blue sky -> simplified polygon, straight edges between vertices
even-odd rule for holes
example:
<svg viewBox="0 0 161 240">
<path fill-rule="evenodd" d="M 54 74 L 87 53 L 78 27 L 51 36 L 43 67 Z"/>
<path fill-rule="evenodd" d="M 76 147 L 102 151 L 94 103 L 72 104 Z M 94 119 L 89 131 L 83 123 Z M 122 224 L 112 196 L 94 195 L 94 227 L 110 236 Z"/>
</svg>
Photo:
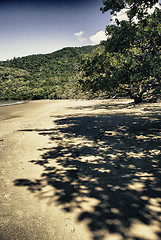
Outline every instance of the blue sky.
<svg viewBox="0 0 161 240">
<path fill-rule="evenodd" d="M 110 13 L 101 14 L 100 8 L 102 5 L 102 0 L 0 0 L 0 60 L 12 59 L 14 57 L 18 57 L 42 53 L 50 53 L 55 51 L 64 47 L 72 47 L 96 44 L 105 38 L 104 33 L 105 28 L 110 22 Z"/>
</svg>

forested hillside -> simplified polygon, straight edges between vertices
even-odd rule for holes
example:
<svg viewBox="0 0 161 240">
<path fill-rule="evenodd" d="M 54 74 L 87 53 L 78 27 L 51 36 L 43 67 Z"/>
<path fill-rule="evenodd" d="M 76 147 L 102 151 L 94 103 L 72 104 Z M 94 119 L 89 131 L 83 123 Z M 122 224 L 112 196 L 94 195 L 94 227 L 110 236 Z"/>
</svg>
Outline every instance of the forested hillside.
<svg viewBox="0 0 161 240">
<path fill-rule="evenodd" d="M 79 73 L 80 60 L 85 57 L 90 57 L 95 54 L 103 51 L 103 47 L 99 45 L 94 46 L 87 46 L 78 48 L 65 48 L 61 50 L 54 52 L 50 54 L 45 54 L 33 55 L 0 62 L 0 100 L 19 100 L 34 99 L 55 98 L 53 99 L 62 98 L 72 98 L 81 97 L 85 94 L 80 92 L 81 90 L 78 84 L 77 77 Z"/>
<path fill-rule="evenodd" d="M 135 2 L 125 1 L 123 5 L 121 1 L 109 0 L 103 1 L 104 7 L 101 12 L 111 10 L 111 14 L 116 14 L 128 6 L 127 16 L 127 20 L 120 20 L 116 18 L 115 23 L 107 26 L 106 29 L 107 40 L 102 42 L 100 45 L 71 48 L 65 48 L 50 54 L 43 54 L 27 56 L 28 57 L 15 58 L 9 61 L 0 62 L 0 100 L 45 99 L 43 98 L 56 99 L 81 98 L 89 98 L 98 96 L 105 97 L 129 97 L 133 99 L 135 103 L 140 103 L 144 101 L 155 101 L 160 98 L 161 94 L 161 8 L 153 8 L 153 12 L 148 15 L 148 10 L 156 5 L 156 0 L 151 2 L 136 0 Z"/>
</svg>

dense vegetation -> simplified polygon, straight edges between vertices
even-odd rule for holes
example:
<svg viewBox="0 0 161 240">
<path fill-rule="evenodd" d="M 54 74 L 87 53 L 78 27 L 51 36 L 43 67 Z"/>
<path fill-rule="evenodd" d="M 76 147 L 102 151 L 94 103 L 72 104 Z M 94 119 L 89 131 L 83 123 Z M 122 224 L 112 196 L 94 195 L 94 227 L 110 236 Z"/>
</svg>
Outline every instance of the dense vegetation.
<svg viewBox="0 0 161 240">
<path fill-rule="evenodd" d="M 105 47 L 105 51 L 92 57 L 82 60 L 82 76 L 79 80 L 84 90 L 87 89 L 92 91 L 93 93 L 102 91 L 106 91 L 109 96 L 112 94 L 118 96 L 128 96 L 134 99 L 135 103 L 139 103 L 145 100 L 152 101 L 156 100 L 160 96 L 161 84 L 161 10 L 156 8 L 153 14 L 147 14 L 148 7 L 152 7 L 157 1 L 143 1 L 139 0 L 131 1 L 114 1 L 108 0 L 103 1 L 104 5 L 103 12 L 111 9 L 112 13 L 116 13 L 125 7 L 128 2 L 128 20 L 124 20 L 120 21 L 116 18 L 116 24 L 108 26 L 106 27 L 107 40 L 102 43 Z"/>
<path fill-rule="evenodd" d="M 128 19 L 120 21 L 116 17 L 116 23 L 106 27 L 107 40 L 96 46 L 89 46 L 78 48 L 66 48 L 50 54 L 39 55 L 35 55 L 19 58 L 15 58 L 9 61 L 0 62 L 0 100 L 35 99 L 51 98 L 49 99 L 96 97 L 96 96 L 107 97 L 115 96 L 118 97 L 131 97 L 137 103 L 144 101 L 154 101 L 160 96 L 161 88 L 161 10 L 156 8 L 153 14 L 148 14 L 148 9 L 154 6 L 158 1 L 130 0 L 125 1 L 119 0 L 103 0 L 104 7 L 101 9 L 103 13 L 109 10 L 115 15 L 124 8 L 128 9 L 127 14 Z"/>
<path fill-rule="evenodd" d="M 84 93 L 83 94 L 77 81 L 78 71 L 79 73 L 80 59 L 86 56 L 91 56 L 97 52 L 102 52 L 102 47 L 98 45 L 96 46 L 87 46 L 79 48 L 65 48 L 61 50 L 48 54 L 33 55 L 25 57 L 19 58 L 15 58 L 11 60 L 0 62 L 0 100 L 18 100 L 33 99 L 56 98 L 72 98 L 83 97 Z"/>
</svg>

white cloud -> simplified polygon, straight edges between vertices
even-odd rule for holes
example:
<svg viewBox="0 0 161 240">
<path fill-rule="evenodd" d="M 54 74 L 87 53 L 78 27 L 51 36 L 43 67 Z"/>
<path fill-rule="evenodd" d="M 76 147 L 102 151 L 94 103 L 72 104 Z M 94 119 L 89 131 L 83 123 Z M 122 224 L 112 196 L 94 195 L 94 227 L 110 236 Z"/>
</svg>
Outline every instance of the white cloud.
<svg viewBox="0 0 161 240">
<path fill-rule="evenodd" d="M 81 31 L 77 33 L 74 33 L 74 35 L 80 42 L 84 42 L 88 39 L 84 37 L 85 32 L 83 31 Z"/>
<path fill-rule="evenodd" d="M 105 31 L 100 31 L 95 34 L 91 36 L 90 37 L 90 41 L 94 44 L 99 44 L 100 42 L 100 41 L 108 39 L 107 38 L 106 34 L 105 36 Z"/>
<path fill-rule="evenodd" d="M 74 36 L 79 37 L 80 37 L 86 32 L 83 31 L 81 31 L 77 33 L 74 33 Z"/>
</svg>

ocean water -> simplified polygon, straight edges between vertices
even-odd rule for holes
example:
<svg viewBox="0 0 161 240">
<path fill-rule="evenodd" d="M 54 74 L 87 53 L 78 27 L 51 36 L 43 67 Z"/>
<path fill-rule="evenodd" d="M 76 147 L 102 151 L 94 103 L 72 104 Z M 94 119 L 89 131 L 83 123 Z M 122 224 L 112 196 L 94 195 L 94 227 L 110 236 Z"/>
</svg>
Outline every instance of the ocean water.
<svg viewBox="0 0 161 240">
<path fill-rule="evenodd" d="M 24 102 L 22 101 L 0 101 L 0 107 L 5 106 L 13 105 L 17 104 L 21 104 Z"/>
</svg>

